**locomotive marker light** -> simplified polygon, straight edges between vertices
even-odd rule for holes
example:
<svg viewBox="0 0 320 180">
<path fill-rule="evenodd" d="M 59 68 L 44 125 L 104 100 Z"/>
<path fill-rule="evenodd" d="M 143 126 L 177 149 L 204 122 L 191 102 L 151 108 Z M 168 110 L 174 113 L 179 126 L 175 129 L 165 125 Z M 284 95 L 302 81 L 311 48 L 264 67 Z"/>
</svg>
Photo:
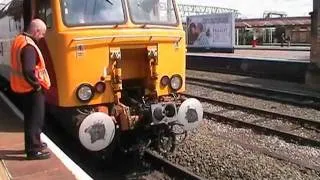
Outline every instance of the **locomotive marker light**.
<svg viewBox="0 0 320 180">
<path fill-rule="evenodd" d="M 95 85 L 95 91 L 99 93 L 103 93 L 105 91 L 106 87 L 105 83 L 101 81 L 99 83 L 98 81 Z"/>
<path fill-rule="evenodd" d="M 115 124 L 111 117 L 104 113 L 100 112 L 95 112 L 86 117 L 81 123 L 78 134 L 81 144 L 87 149 L 91 151 L 100 151 L 108 147 L 112 142 L 114 138 L 115 134 L 115 128 L 116 130 Z"/>
<path fill-rule="evenodd" d="M 87 102 L 91 100 L 93 98 L 94 94 L 94 88 L 89 84 L 82 84 L 77 88 L 76 93 L 78 99 L 83 102 Z"/>
<path fill-rule="evenodd" d="M 185 100 L 181 105 L 178 112 L 178 123 L 182 125 L 184 130 L 189 131 L 194 129 L 198 127 L 203 119 L 203 109 L 202 105 L 199 100 L 192 98 L 188 98 L 190 99 Z"/>
<path fill-rule="evenodd" d="M 167 76 L 163 76 L 161 79 L 160 83 L 162 84 L 160 85 L 164 87 L 170 84 L 170 78 Z"/>
</svg>

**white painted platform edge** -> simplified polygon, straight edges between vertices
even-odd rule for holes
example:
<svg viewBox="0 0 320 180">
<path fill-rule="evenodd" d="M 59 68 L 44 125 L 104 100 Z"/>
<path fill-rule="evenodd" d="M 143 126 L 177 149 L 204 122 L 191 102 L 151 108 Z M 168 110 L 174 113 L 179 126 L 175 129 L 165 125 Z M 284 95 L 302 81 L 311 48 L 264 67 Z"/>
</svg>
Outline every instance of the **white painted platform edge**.
<svg viewBox="0 0 320 180">
<path fill-rule="evenodd" d="M 70 170 L 75 177 L 80 180 L 92 180 L 92 178 L 75 163 L 58 147 L 43 133 L 41 133 L 41 139 L 42 141 L 47 143 L 48 147 L 60 160 L 67 168 L 69 170 Z M 21 120 L 24 121 L 23 113 L 1 92 L 0 91 L 0 96 L 5 102 Z"/>
<path fill-rule="evenodd" d="M 7 173 L 6 174 L 8 178 L 9 179 L 13 179 L 12 176 L 9 171 L 4 161 L 5 160 L 1 160 L 1 166 L 3 166 L 5 172 L 3 173 Z"/>
</svg>

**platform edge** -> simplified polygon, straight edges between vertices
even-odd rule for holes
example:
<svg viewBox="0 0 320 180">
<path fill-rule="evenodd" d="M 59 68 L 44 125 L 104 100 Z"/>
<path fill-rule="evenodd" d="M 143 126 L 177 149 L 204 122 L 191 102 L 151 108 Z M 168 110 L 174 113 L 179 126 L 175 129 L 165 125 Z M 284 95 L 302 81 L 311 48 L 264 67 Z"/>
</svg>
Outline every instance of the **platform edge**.
<svg viewBox="0 0 320 180">
<path fill-rule="evenodd" d="M 76 179 L 83 180 L 91 180 L 94 178 L 92 178 L 86 173 L 75 163 L 65 154 L 64 154 L 62 150 L 58 147 L 43 133 L 41 133 L 41 139 L 42 141 L 47 143 L 49 148 L 57 157 L 75 177 Z M 0 97 L 10 108 L 18 117 L 20 120 L 24 121 L 24 118 L 22 113 L 1 91 L 0 93 Z M 6 164 L 1 160 L 1 163 L 2 161 L 4 166 Z M 7 168 L 7 172 L 9 173 L 10 176 L 10 173 Z"/>
<path fill-rule="evenodd" d="M 11 180 L 12 178 L 12 177 L 9 171 L 8 170 L 8 169 L 4 161 L 2 160 L 0 160 L 0 176 L 1 180 Z"/>
</svg>

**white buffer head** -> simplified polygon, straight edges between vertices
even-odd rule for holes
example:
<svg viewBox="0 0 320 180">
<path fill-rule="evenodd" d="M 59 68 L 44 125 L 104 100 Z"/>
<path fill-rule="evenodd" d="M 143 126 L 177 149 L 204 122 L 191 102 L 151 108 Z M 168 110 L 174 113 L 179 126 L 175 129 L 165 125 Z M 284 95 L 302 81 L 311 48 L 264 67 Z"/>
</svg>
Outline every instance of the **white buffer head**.
<svg viewBox="0 0 320 180">
<path fill-rule="evenodd" d="M 183 127 L 183 129 L 187 131 L 192 130 L 198 127 L 203 119 L 203 108 L 201 102 L 194 98 L 189 98 L 183 102 L 179 108 L 178 113 L 178 121 Z"/>
<path fill-rule="evenodd" d="M 79 138 L 82 145 L 86 148 L 91 151 L 98 151 L 102 150 L 106 148 L 110 145 L 114 138 L 115 134 L 115 125 L 111 117 L 104 113 L 100 112 L 95 112 L 86 117 L 81 124 L 79 130 Z"/>
</svg>

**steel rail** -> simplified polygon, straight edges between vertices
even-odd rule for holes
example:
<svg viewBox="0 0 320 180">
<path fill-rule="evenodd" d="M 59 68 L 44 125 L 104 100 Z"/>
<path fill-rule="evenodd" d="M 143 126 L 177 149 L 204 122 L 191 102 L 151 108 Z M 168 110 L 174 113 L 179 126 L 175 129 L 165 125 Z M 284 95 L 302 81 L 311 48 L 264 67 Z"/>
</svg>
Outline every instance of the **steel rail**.
<svg viewBox="0 0 320 180">
<path fill-rule="evenodd" d="M 263 114 L 263 115 L 276 117 L 288 120 L 294 123 L 300 124 L 302 127 L 304 124 L 308 124 L 320 129 L 320 121 L 318 121 L 307 119 L 296 117 L 288 115 L 270 111 L 265 110 L 252 107 L 245 106 L 226 102 L 212 99 L 207 98 L 189 94 L 185 93 L 180 94 L 191 98 L 195 98 L 201 101 L 207 102 L 213 104 L 217 104 L 217 105 L 230 107 L 236 109 L 249 111 L 253 112 L 257 114 Z"/>
<path fill-rule="evenodd" d="M 158 169 L 162 170 L 171 177 L 173 177 L 179 179 L 198 180 L 202 180 L 206 179 L 199 176 L 179 165 L 173 163 L 161 157 L 161 156 L 154 153 L 150 150 L 146 150 L 144 154 L 144 156 L 147 160 L 151 162 L 152 166 L 154 166 L 158 167 Z"/>
<path fill-rule="evenodd" d="M 248 127 L 259 132 L 263 132 L 268 135 L 275 135 L 282 138 L 287 141 L 292 142 L 296 142 L 301 145 L 307 146 L 320 147 L 320 141 L 313 139 L 308 138 L 299 136 L 291 133 L 280 130 L 274 129 L 269 127 L 263 126 L 258 125 L 253 123 L 247 122 L 240 120 L 224 116 L 208 112 L 203 112 L 206 117 L 212 118 L 218 121 L 230 123 L 244 128 Z"/>
<path fill-rule="evenodd" d="M 286 140 L 295 141 L 302 145 L 310 145 L 316 147 L 320 147 L 320 141 L 313 139 L 308 138 L 299 136 L 291 133 L 280 130 L 274 129 L 269 127 L 263 126 L 248 122 L 228 117 L 213 113 L 208 112 L 204 112 L 204 115 L 210 118 L 214 118 L 218 121 L 227 122 L 233 124 L 239 125 L 241 127 L 248 127 L 252 129 L 256 130 L 260 132 L 264 132 L 265 134 L 269 134 L 276 135 L 285 139 Z M 275 116 L 275 117 L 284 119 L 288 121 L 297 123 L 301 125 L 301 127 L 304 127 L 304 124 L 309 124 L 313 126 L 317 129 L 311 129 L 314 130 L 318 130 L 320 126 L 320 122 L 295 117 L 267 111 L 259 109 L 243 106 L 229 103 L 202 97 L 186 94 L 181 94 L 190 97 L 191 97 L 199 99 L 201 101 L 207 102 L 213 104 L 215 104 L 226 107 L 231 107 L 240 110 L 250 111 L 257 115 L 262 114 L 265 116 Z M 304 128 L 308 129 L 308 127 Z"/>
<path fill-rule="evenodd" d="M 230 92 L 234 93 L 248 96 L 253 97 L 257 97 L 268 100 L 272 100 L 285 103 L 289 103 L 295 105 L 306 107 L 314 108 L 320 110 L 320 97 L 316 97 L 311 95 L 305 94 L 286 91 L 277 90 L 265 88 L 253 87 L 236 84 L 232 84 L 224 82 L 217 81 L 199 78 L 190 77 L 186 77 L 187 84 L 190 84 L 197 85 L 218 90 L 226 92 Z M 206 84 L 198 84 L 200 83 L 204 83 Z"/>
<path fill-rule="evenodd" d="M 309 169 L 319 171 L 320 173 L 320 166 L 314 165 L 306 161 L 302 160 L 294 159 L 288 155 L 280 154 L 271 150 L 269 150 L 266 148 L 262 148 L 255 145 L 247 144 L 249 143 L 244 143 L 243 141 L 234 139 L 232 138 L 221 135 L 217 135 L 217 137 L 230 141 L 243 147 L 252 151 L 258 152 L 262 154 L 264 154 L 270 157 L 289 162 L 299 165 L 301 167 Z"/>
</svg>

